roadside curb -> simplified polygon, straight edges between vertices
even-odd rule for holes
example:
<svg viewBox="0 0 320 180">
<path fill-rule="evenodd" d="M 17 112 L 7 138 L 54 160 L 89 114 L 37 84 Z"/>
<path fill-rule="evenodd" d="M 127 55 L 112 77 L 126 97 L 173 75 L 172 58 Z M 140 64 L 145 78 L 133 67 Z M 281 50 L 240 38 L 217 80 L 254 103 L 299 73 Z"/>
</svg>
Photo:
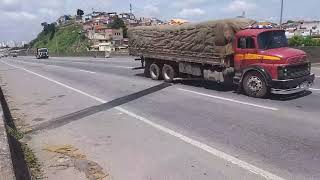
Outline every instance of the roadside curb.
<svg viewBox="0 0 320 180">
<path fill-rule="evenodd" d="M 12 162 L 10 150 L 9 146 L 8 139 L 6 131 L 6 127 L 3 115 L 0 118 L 0 179 L 9 180 L 14 180 L 15 178 Z M 2 109 L 1 111 L 0 109 L 1 115 L 2 113 Z"/>
<path fill-rule="evenodd" d="M 13 171 L 15 171 L 11 173 L 14 174 L 16 180 L 31 180 L 31 178 L 29 170 L 26 162 L 25 159 L 21 144 L 12 134 L 8 133 L 10 128 L 16 131 L 16 127 L 13 121 L 13 120 L 9 107 L 5 98 L 1 86 L 0 88 L 0 98 L 3 114 L 3 119 L 6 132 L 8 145 L 10 150 L 11 161 Z M 2 179 L 1 175 L 0 174 L 0 179 Z"/>
</svg>

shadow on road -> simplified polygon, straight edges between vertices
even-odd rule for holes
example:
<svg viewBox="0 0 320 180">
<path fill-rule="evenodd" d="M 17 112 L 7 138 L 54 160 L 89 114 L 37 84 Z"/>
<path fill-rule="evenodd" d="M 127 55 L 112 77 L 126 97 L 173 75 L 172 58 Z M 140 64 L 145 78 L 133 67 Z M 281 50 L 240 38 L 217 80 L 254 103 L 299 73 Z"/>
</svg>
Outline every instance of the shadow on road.
<svg viewBox="0 0 320 180">
<path fill-rule="evenodd" d="M 199 87 L 203 88 L 220 92 L 231 92 L 235 94 L 239 94 L 238 90 L 238 86 L 230 82 L 225 84 L 211 81 L 200 80 L 190 79 L 186 79 L 182 80 L 177 80 L 172 84 L 181 84 L 195 87 Z M 268 99 L 276 101 L 288 101 L 303 98 L 313 93 L 310 91 L 305 91 L 299 93 L 288 95 L 279 95 L 271 94 L 265 99 Z M 146 77 L 145 77 L 144 73 L 138 73 L 140 74 L 135 74 L 135 76 L 144 77 L 142 78 L 150 79 Z M 244 93 L 240 91 L 240 94 L 244 94 Z"/>
<path fill-rule="evenodd" d="M 132 68 L 132 70 L 140 70 L 145 68 L 143 67 L 136 67 Z"/>
<path fill-rule="evenodd" d="M 175 83 L 177 83 L 185 85 L 197 87 L 202 87 L 211 90 L 213 90 L 221 92 L 228 92 L 233 91 L 235 92 L 237 88 L 237 86 L 229 83 L 230 84 L 224 84 L 213 82 L 201 80 L 179 80 L 174 82 Z"/>
<path fill-rule="evenodd" d="M 288 95 L 270 95 L 269 99 L 277 101 L 288 101 L 302 98 L 312 94 L 312 92 L 310 91 L 304 91 L 299 93 Z"/>
<path fill-rule="evenodd" d="M 56 118 L 47 122 L 42 123 L 33 127 L 31 131 L 27 132 L 30 133 L 35 133 L 42 130 L 49 129 L 54 129 L 65 125 L 70 123 L 100 112 L 108 110 L 118 106 L 122 105 L 140 98 L 156 92 L 171 86 L 172 85 L 167 83 L 163 83 L 161 84 L 135 93 L 119 98 L 115 99 L 106 103 L 100 105 L 94 106 L 75 112 L 66 115 L 61 117 Z"/>
</svg>

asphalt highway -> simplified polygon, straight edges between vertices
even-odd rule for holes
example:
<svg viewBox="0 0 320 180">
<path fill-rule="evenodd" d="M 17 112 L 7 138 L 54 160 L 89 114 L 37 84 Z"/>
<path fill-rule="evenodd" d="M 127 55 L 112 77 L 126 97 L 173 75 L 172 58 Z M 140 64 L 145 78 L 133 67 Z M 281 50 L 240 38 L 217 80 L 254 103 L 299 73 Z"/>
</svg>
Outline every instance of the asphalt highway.
<svg viewBox="0 0 320 180">
<path fill-rule="evenodd" d="M 209 85 L 196 81 L 181 81 L 170 84 L 166 84 L 161 81 L 156 81 L 143 77 L 139 62 L 135 62 L 133 57 L 116 57 L 107 59 L 66 57 L 55 57 L 44 60 L 38 60 L 33 57 L 20 57 L 0 59 L 0 70 L 1 80 L 6 82 L 7 91 L 13 90 L 15 94 L 20 94 L 21 98 L 17 97 L 17 102 L 24 98 L 32 99 L 28 88 L 37 89 L 39 99 L 47 91 L 52 93 L 65 91 L 76 97 L 66 100 L 62 104 L 79 108 L 74 110 L 85 108 L 96 107 L 79 115 L 60 119 L 55 122 L 60 115 L 51 114 L 52 120 L 45 123 L 29 122 L 34 131 L 58 129 L 76 122 L 80 123 L 82 118 L 94 116 L 103 111 L 117 111 L 127 116 L 128 122 L 138 124 L 130 126 L 125 124 L 114 126 L 120 129 L 112 128 L 115 132 L 127 134 L 121 140 L 129 149 L 134 147 L 135 151 L 126 153 L 136 153 L 149 155 L 146 148 L 137 149 L 138 144 L 143 143 L 143 139 L 134 143 L 129 138 L 136 135 L 147 136 L 153 133 L 161 133 L 151 140 L 146 142 L 158 150 L 159 157 L 154 157 L 152 164 L 161 164 L 161 169 L 154 168 L 152 175 L 145 177 L 145 171 L 141 170 L 131 179 L 138 179 L 142 177 L 146 179 L 279 179 L 320 179 L 320 64 L 314 64 L 312 70 L 317 76 L 314 86 L 308 91 L 294 95 L 286 96 L 273 95 L 266 99 L 254 99 L 241 94 L 237 94 L 233 88 L 213 83 Z M 160 156 L 168 158 L 169 154 L 171 158 L 178 156 L 192 156 L 192 161 L 198 161 L 208 170 L 200 175 L 192 173 L 182 164 L 183 160 L 179 159 L 169 166 L 174 168 L 163 168 L 168 162 Z M 105 162 L 105 166 L 109 167 L 114 170 L 116 179 L 128 178 L 117 174 L 126 173 L 116 169 L 115 162 Z M 98 124 L 91 127 L 97 131 L 103 131 Z M 146 159 L 143 165 L 147 166 L 152 158 Z M 60 114 L 74 113 L 71 109 Z M 85 134 L 91 132 L 84 129 L 81 133 Z M 109 113 L 102 116 L 113 118 Z M 33 115 L 41 112 L 31 110 Z M 161 178 L 161 174 L 168 175 Z M 127 128 L 131 130 L 122 131 Z M 180 174 L 189 175 L 185 177 Z"/>
</svg>

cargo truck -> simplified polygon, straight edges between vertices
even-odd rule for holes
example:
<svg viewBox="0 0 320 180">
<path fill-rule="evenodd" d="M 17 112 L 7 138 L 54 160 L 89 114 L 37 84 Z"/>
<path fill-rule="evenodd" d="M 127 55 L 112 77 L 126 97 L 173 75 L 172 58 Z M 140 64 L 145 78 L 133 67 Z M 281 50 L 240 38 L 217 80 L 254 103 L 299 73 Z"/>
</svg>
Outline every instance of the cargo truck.
<svg viewBox="0 0 320 180">
<path fill-rule="evenodd" d="M 243 18 L 219 20 L 195 24 L 189 24 L 177 26 L 166 25 L 149 27 L 137 27 L 128 29 L 130 55 L 140 57 L 140 60 L 145 63 L 145 75 L 150 77 L 154 80 L 158 80 L 163 79 L 167 82 L 171 82 L 177 78 L 182 77 L 201 78 L 205 80 L 223 83 L 231 79 L 232 82 L 237 85 L 239 90 L 252 97 L 261 98 L 266 97 L 269 93 L 276 94 L 291 94 L 300 92 L 306 90 L 312 85 L 315 78 L 314 74 L 310 74 L 311 68 L 311 64 L 307 57 L 306 53 L 300 50 L 288 47 L 288 41 L 285 35 L 285 31 L 280 29 L 256 26 L 256 22 L 252 20 Z"/>
<path fill-rule="evenodd" d="M 38 48 L 36 51 L 36 58 L 39 59 L 48 59 L 49 58 L 48 49 L 49 48 Z"/>
</svg>

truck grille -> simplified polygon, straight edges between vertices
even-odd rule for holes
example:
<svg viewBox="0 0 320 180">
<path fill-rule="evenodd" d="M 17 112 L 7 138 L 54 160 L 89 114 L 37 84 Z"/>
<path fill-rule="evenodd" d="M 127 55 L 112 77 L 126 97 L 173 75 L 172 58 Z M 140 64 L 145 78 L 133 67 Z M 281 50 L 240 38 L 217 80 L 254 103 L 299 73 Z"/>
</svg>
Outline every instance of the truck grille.
<svg viewBox="0 0 320 180">
<path fill-rule="evenodd" d="M 285 76 L 284 74 L 285 79 L 292 79 L 305 76 L 310 74 L 310 67 L 309 63 L 304 63 L 306 64 L 294 65 L 285 67 L 285 69 L 288 71 L 285 71 Z"/>
</svg>

